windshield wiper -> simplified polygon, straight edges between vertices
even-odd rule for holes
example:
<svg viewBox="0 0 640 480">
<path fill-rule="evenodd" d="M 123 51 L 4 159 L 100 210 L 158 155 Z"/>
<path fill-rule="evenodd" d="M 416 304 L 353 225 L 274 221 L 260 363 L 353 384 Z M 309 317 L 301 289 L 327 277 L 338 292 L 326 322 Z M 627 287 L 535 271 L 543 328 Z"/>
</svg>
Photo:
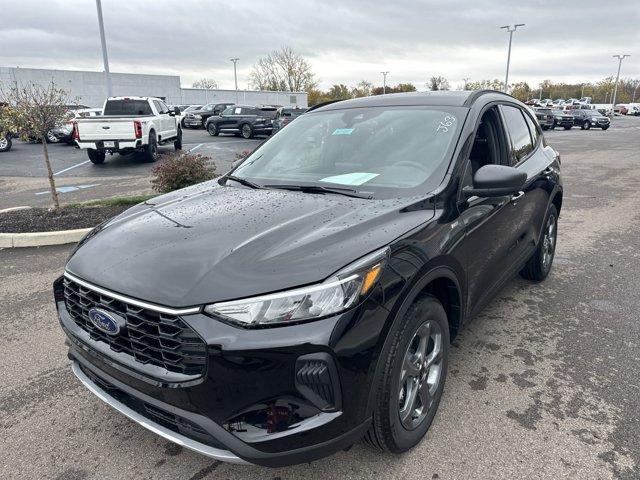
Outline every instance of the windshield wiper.
<svg viewBox="0 0 640 480">
<path fill-rule="evenodd" d="M 226 175 L 224 178 L 228 180 L 232 180 L 245 186 L 255 189 L 262 189 L 266 187 L 250 181 L 244 178 L 238 177 L 231 175 Z"/>
<path fill-rule="evenodd" d="M 357 190 L 348 188 L 313 185 L 301 185 L 276 184 L 272 185 L 265 185 L 266 188 L 280 189 L 313 193 L 332 193 L 352 197 L 369 199 L 373 198 L 373 194 L 369 192 L 361 192 Z"/>
</svg>

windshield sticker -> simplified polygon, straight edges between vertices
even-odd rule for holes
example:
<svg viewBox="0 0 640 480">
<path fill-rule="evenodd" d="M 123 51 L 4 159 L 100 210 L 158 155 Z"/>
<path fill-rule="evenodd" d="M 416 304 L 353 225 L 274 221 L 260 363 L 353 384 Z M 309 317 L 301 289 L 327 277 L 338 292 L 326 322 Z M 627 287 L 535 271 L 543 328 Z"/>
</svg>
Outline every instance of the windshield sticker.
<svg viewBox="0 0 640 480">
<path fill-rule="evenodd" d="M 332 135 L 349 135 L 356 129 L 352 128 L 337 128 L 333 131 Z"/>
<path fill-rule="evenodd" d="M 350 173 L 327 177 L 319 180 L 320 182 L 335 183 L 345 185 L 361 185 L 380 175 L 376 173 L 354 172 Z"/>
<path fill-rule="evenodd" d="M 448 132 L 450 128 L 454 125 L 456 119 L 455 117 L 450 115 L 446 115 L 443 121 L 440 122 L 437 128 L 437 132 Z"/>
</svg>

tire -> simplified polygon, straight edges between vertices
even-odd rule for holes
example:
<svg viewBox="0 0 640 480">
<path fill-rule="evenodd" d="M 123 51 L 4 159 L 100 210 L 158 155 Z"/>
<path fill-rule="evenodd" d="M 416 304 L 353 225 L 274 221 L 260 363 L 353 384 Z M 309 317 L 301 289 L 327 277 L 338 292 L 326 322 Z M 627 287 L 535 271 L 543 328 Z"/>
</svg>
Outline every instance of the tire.
<svg viewBox="0 0 640 480">
<path fill-rule="evenodd" d="M 47 143 L 51 143 L 53 144 L 58 143 L 61 141 L 52 133 L 54 132 L 48 131 L 46 135 L 46 139 Z"/>
<path fill-rule="evenodd" d="M 588 120 L 584 122 L 583 123 L 582 129 L 587 130 L 589 130 L 591 128 L 591 124 Z"/>
<path fill-rule="evenodd" d="M 564 129 L 567 130 L 571 130 L 572 128 L 572 126 L 568 125 L 570 126 L 564 126 Z"/>
<path fill-rule="evenodd" d="M 157 141 L 155 132 L 152 130 L 149 134 L 149 141 L 147 145 L 143 149 L 143 157 L 146 162 L 155 162 L 157 159 Z"/>
<path fill-rule="evenodd" d="M 541 234 L 536 250 L 525 266 L 520 272 L 521 276 L 526 279 L 539 282 L 544 280 L 548 275 L 551 269 L 554 257 L 557 240 L 557 229 L 558 213 L 556 207 L 552 204 L 549 208 L 545 217 Z"/>
<path fill-rule="evenodd" d="M 373 416 L 373 423 L 365 437 L 367 443 L 378 450 L 401 453 L 410 449 L 420 442 L 429 428 L 437 411 L 444 387 L 447 372 L 449 349 L 449 327 L 445 310 L 437 299 L 429 294 L 417 298 L 409 308 L 403 318 L 396 322 L 389 333 L 390 345 L 386 347 L 380 358 L 385 362 L 380 376 L 375 380 L 372 388 L 376 389 L 376 397 Z M 425 354 L 418 355 L 420 345 L 426 336 Z M 422 403 L 424 397 L 430 405 L 425 412 Z M 425 364 L 430 361 L 431 365 L 425 369 Z M 411 370 L 416 371 L 412 376 Z M 411 365 L 409 369 L 403 367 Z"/>
<path fill-rule="evenodd" d="M 211 122 L 207 125 L 207 132 L 212 136 L 217 136 L 219 135 L 219 131 L 215 123 Z"/>
<path fill-rule="evenodd" d="M 185 125 L 185 119 L 183 118 L 180 123 L 182 128 L 186 128 Z"/>
<path fill-rule="evenodd" d="M 100 151 L 93 149 L 88 149 L 87 151 L 89 159 L 93 164 L 103 164 L 105 160 L 105 153 L 104 151 Z"/>
<path fill-rule="evenodd" d="M 548 126 L 545 125 L 541 125 L 542 130 L 544 131 L 548 130 Z"/>
<path fill-rule="evenodd" d="M 241 136 L 246 139 L 249 139 L 253 138 L 254 134 L 253 129 L 251 125 L 247 123 L 245 123 L 240 127 Z"/>
<path fill-rule="evenodd" d="M 174 142 L 174 149 L 177 150 L 182 150 L 182 130 L 183 129 L 179 128 L 177 130 L 177 137 L 175 141 Z"/>
<path fill-rule="evenodd" d="M 6 152 L 10 150 L 12 146 L 12 141 L 11 136 L 8 135 L 0 137 L 0 152 Z"/>
<path fill-rule="evenodd" d="M 606 126 L 602 127 L 602 130 L 605 131 L 609 128 L 609 126 Z"/>
</svg>

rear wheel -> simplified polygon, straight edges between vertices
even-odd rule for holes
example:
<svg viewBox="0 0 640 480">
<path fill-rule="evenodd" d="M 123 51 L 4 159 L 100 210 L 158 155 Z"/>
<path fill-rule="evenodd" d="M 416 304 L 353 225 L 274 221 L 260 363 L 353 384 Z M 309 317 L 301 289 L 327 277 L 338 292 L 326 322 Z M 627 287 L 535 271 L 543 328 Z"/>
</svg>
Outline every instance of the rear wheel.
<svg viewBox="0 0 640 480">
<path fill-rule="evenodd" d="M 248 139 L 252 138 L 254 134 L 253 129 L 250 124 L 246 123 L 242 125 L 241 130 L 241 134 L 243 138 Z"/>
<path fill-rule="evenodd" d="M 47 143 L 59 143 L 60 140 L 58 139 L 52 131 L 48 131 L 46 135 L 46 139 Z"/>
<path fill-rule="evenodd" d="M 4 136 L 0 136 L 0 152 L 5 152 L 10 150 L 12 146 L 12 140 L 10 136 L 8 135 L 2 135 Z"/>
<path fill-rule="evenodd" d="M 582 129 L 587 130 L 589 130 L 591 128 L 591 124 L 589 120 L 587 120 L 583 122 L 583 124 Z"/>
<path fill-rule="evenodd" d="M 182 130 L 183 129 L 179 128 L 177 130 L 177 137 L 175 141 L 174 142 L 174 149 L 177 150 L 181 150 L 182 148 Z"/>
<path fill-rule="evenodd" d="M 146 162 L 155 162 L 157 158 L 157 141 L 155 132 L 151 131 L 149 134 L 149 139 L 148 144 L 144 147 L 143 152 L 143 156 Z"/>
<path fill-rule="evenodd" d="M 365 438 L 368 443 L 377 449 L 398 453 L 409 450 L 421 441 L 434 419 L 444 387 L 447 371 L 449 348 L 449 328 L 446 314 L 441 304 L 435 297 L 428 295 L 416 299 L 407 312 L 390 333 L 391 343 L 389 350 L 382 355 L 385 363 L 383 371 L 373 388 L 377 389 L 373 423 Z"/>
<path fill-rule="evenodd" d="M 523 278 L 535 281 L 542 281 L 548 276 L 554 259 L 557 236 L 557 225 L 558 213 L 555 206 L 551 204 L 546 216 L 543 229 L 540 240 L 534 253 L 520 273 Z"/>
<path fill-rule="evenodd" d="M 89 159 L 93 164 L 103 164 L 105 160 L 105 153 L 104 151 L 100 151 L 93 149 L 88 149 L 87 151 Z"/>
<path fill-rule="evenodd" d="M 568 130 L 572 129 L 572 126 L 571 125 L 568 125 L 564 126 L 565 131 L 566 130 Z"/>
<path fill-rule="evenodd" d="M 604 131 L 608 129 L 609 128 L 608 124 L 607 126 L 603 126 L 602 129 Z"/>
</svg>

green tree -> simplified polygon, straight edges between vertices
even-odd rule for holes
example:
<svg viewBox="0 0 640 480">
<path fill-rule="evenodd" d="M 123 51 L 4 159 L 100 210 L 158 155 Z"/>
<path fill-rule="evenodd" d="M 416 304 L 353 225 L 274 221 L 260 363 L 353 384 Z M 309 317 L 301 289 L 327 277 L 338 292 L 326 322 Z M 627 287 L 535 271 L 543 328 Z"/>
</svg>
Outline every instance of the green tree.
<svg viewBox="0 0 640 480">
<path fill-rule="evenodd" d="M 426 87 L 430 90 L 434 91 L 443 90 L 450 90 L 450 86 L 448 81 L 445 77 L 439 76 L 434 76 L 430 78 L 429 82 L 427 82 Z"/>
<path fill-rule="evenodd" d="M 351 91 L 353 97 L 357 98 L 362 97 L 370 96 L 372 91 L 373 87 L 372 83 L 365 80 L 361 80 Z"/>
<path fill-rule="evenodd" d="M 532 94 L 531 89 L 527 82 L 521 82 L 510 85 L 510 94 L 517 99 L 524 102 L 530 99 Z"/>
<path fill-rule="evenodd" d="M 350 88 L 343 84 L 334 84 L 328 92 L 327 91 L 328 95 L 331 100 L 344 100 L 352 98 L 352 94 Z"/>
</svg>

